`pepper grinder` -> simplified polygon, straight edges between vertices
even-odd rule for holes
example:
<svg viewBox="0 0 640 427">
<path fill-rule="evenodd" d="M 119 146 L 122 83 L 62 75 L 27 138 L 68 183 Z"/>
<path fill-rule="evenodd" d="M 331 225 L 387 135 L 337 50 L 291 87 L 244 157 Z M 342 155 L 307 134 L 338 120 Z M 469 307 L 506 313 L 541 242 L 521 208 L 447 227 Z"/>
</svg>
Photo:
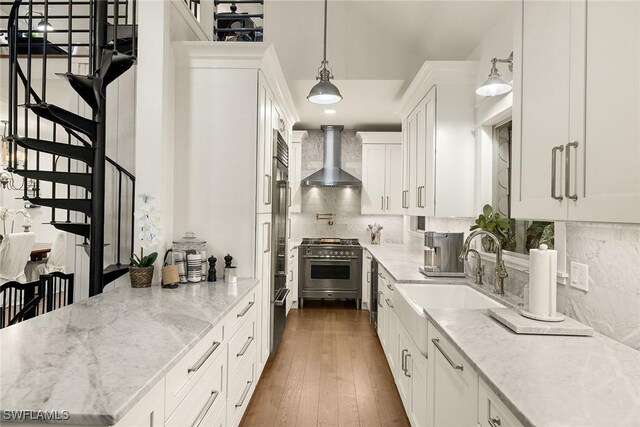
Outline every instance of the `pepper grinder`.
<svg viewBox="0 0 640 427">
<path fill-rule="evenodd" d="M 209 282 L 216 282 L 217 280 L 217 275 L 216 266 L 217 258 L 213 256 L 208 257 L 209 269 L 207 280 Z"/>
<path fill-rule="evenodd" d="M 233 258 L 229 253 L 224 258 L 225 263 L 224 278 L 224 283 L 237 283 L 237 276 L 236 267 L 231 265 Z"/>
</svg>

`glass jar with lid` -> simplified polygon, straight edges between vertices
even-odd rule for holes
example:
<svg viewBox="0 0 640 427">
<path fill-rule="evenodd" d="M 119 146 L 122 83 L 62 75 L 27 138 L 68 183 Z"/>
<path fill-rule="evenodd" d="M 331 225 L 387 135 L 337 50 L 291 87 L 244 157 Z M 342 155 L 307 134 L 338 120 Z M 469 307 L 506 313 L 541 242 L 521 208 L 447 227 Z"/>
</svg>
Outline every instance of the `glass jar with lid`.
<svg viewBox="0 0 640 427">
<path fill-rule="evenodd" d="M 185 236 L 173 242 L 172 252 L 173 256 L 173 262 L 177 267 L 181 283 L 194 282 L 198 282 L 206 280 L 206 262 L 207 258 L 206 241 L 196 237 L 193 232 L 187 232 Z"/>
</svg>

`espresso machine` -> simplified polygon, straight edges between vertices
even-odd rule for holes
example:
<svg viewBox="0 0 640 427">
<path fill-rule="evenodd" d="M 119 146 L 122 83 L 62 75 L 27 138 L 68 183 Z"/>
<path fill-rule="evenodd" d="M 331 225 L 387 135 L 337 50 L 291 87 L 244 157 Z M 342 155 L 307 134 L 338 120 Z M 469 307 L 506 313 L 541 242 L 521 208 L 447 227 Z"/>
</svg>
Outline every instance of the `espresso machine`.
<svg viewBox="0 0 640 427">
<path fill-rule="evenodd" d="M 459 261 L 459 256 L 462 251 L 464 242 L 464 233 L 454 233 L 425 231 L 424 266 L 419 269 L 424 274 L 431 277 L 465 277 L 464 266 L 464 261 Z"/>
</svg>

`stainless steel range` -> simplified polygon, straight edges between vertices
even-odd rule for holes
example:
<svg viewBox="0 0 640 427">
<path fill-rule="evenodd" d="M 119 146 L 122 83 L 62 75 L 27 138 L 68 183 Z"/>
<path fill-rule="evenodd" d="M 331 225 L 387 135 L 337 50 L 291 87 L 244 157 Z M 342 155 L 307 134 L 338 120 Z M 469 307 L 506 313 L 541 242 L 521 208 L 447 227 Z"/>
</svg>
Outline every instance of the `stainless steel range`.
<svg viewBox="0 0 640 427">
<path fill-rule="evenodd" d="M 362 293 L 362 248 L 357 239 L 323 238 L 304 238 L 299 248 L 299 308 L 303 308 L 305 298 L 333 300 L 342 299 L 356 299 L 357 309 L 361 309 Z"/>
</svg>

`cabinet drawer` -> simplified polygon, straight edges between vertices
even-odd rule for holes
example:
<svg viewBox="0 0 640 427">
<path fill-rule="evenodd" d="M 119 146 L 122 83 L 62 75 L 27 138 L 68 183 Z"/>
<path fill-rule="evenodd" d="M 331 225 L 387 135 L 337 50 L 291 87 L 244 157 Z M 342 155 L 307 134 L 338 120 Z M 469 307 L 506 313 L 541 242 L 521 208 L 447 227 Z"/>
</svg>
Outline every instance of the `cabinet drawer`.
<svg viewBox="0 0 640 427">
<path fill-rule="evenodd" d="M 522 427 L 522 425 L 513 414 L 509 411 L 505 405 L 482 379 L 479 382 L 479 393 L 478 424 L 483 427 Z"/>
<path fill-rule="evenodd" d="M 228 425 L 233 427 L 238 426 L 247 407 L 251 398 L 252 393 L 255 388 L 256 377 L 255 376 L 255 354 L 249 354 L 245 362 L 241 364 L 236 373 L 229 376 L 229 390 L 227 402 L 227 419 Z"/>
<path fill-rule="evenodd" d="M 242 324 L 237 332 L 229 341 L 228 365 L 230 374 L 231 376 L 243 360 L 244 360 L 250 355 L 255 353 L 257 333 L 256 324 L 256 311 L 252 310 L 245 322 Z"/>
<path fill-rule="evenodd" d="M 208 426 L 218 415 L 220 411 L 224 409 L 225 403 L 225 361 L 226 359 L 223 353 L 217 355 L 210 365 L 203 373 L 191 390 L 166 422 L 164 427 L 182 427 L 186 426 L 201 427 Z"/>
<path fill-rule="evenodd" d="M 193 387 L 201 376 L 203 372 L 207 370 L 215 358 L 220 354 L 224 354 L 224 347 L 225 329 L 224 322 L 220 321 L 200 342 L 167 373 L 166 378 L 166 391 L 165 398 L 166 412 L 167 416 L 171 415 L 176 408 L 183 400 Z"/>
<path fill-rule="evenodd" d="M 242 325 L 243 321 L 256 311 L 256 289 L 254 289 L 232 308 L 226 319 L 227 328 L 229 337 L 234 336 L 240 326 Z"/>
</svg>

